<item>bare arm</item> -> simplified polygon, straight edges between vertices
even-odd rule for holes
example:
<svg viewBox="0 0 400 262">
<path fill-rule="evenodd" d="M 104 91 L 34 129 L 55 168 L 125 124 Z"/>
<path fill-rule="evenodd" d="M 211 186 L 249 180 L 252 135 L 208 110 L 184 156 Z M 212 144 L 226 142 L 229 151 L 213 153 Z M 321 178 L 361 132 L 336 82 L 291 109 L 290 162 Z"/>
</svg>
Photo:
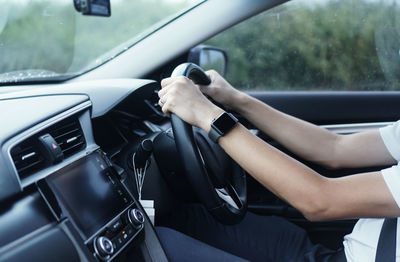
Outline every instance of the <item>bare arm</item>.
<svg viewBox="0 0 400 262">
<path fill-rule="evenodd" d="M 400 211 L 386 185 L 380 172 L 367 173 L 332 179 L 324 177 L 297 161 L 270 146 L 249 132 L 243 126 L 238 126 L 218 142 L 230 156 L 252 176 L 275 194 L 289 203 L 299 210 L 310 220 L 321 220 L 347 218 L 399 216 Z"/>
<path fill-rule="evenodd" d="M 264 186 L 299 210 L 310 220 L 320 220 L 365 217 L 388 217 L 400 215 L 400 211 L 384 181 L 380 172 L 367 173 L 332 179 L 324 177 L 297 161 L 270 146 L 239 125 L 227 135 L 220 139 L 219 143 L 230 156 L 250 174 Z"/>
<path fill-rule="evenodd" d="M 309 220 L 321 220 L 360 217 L 392 217 L 400 215 L 400 210 L 392 196 L 380 172 L 358 174 L 342 178 L 326 178 L 317 173 L 306 166 L 269 145 L 254 135 L 238 123 L 228 134 L 219 139 L 219 143 L 228 154 L 252 176 L 267 188 L 302 212 Z M 163 89 L 159 93 L 161 106 L 164 113 L 173 112 L 190 124 L 197 126 L 208 132 L 213 118 L 219 115 L 222 110 L 207 100 L 199 91 L 189 79 L 182 78 L 167 79 L 162 82 Z M 319 128 L 302 122 L 297 123 L 298 120 L 283 115 L 278 123 L 285 124 L 293 128 L 304 125 L 303 133 L 314 132 L 319 135 Z M 272 111 L 269 121 L 274 120 L 274 114 L 282 114 L 276 111 Z M 300 138 L 308 134 L 296 134 L 295 137 Z M 264 110 L 271 110 L 267 106 Z M 275 131 L 279 133 L 279 127 Z"/>
<path fill-rule="evenodd" d="M 207 71 L 208 74 L 212 81 L 211 85 L 206 87 L 200 85 L 200 90 L 214 99 L 226 107 L 239 113 L 262 131 L 267 134 L 294 153 L 302 158 L 331 168 L 350 167 L 359 167 L 383 165 L 396 163 L 387 150 L 381 138 L 378 130 L 370 132 L 348 135 L 338 135 L 307 122 L 278 111 L 256 99 L 246 94 L 235 89 L 224 79 L 214 71 Z"/>
<path fill-rule="evenodd" d="M 297 155 L 307 160 L 321 164 L 332 168 L 347 167 L 359 167 L 383 165 L 396 163 L 387 150 L 381 138 L 378 130 L 355 134 L 347 135 L 337 135 L 327 130 L 278 111 L 256 99 L 242 93 L 235 106 L 235 110 L 257 127 Z"/>
</svg>

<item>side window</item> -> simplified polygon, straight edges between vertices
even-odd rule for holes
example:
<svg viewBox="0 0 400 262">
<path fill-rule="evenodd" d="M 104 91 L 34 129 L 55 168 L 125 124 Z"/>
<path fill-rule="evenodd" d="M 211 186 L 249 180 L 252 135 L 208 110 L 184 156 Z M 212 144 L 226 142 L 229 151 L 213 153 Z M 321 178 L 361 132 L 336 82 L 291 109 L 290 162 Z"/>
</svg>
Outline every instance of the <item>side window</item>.
<svg viewBox="0 0 400 262">
<path fill-rule="evenodd" d="M 210 39 L 206 44 L 220 47 L 227 51 L 229 59 L 227 79 L 237 88 L 248 90 L 362 90 L 400 90 L 400 10 L 396 0 L 294 0 L 276 7 L 245 21 Z"/>
</svg>

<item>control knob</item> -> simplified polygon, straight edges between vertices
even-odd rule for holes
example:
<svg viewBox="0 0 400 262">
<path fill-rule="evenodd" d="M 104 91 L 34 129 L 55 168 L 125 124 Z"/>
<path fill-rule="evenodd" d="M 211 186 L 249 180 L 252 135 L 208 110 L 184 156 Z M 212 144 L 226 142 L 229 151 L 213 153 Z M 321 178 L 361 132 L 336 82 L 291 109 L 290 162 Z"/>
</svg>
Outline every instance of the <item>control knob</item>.
<svg viewBox="0 0 400 262">
<path fill-rule="evenodd" d="M 96 238 L 94 242 L 95 251 L 98 256 L 102 259 L 106 259 L 110 257 L 113 254 L 114 250 L 113 244 L 108 238 L 104 236 L 99 236 L 101 237 Z"/>
<path fill-rule="evenodd" d="M 144 223 L 145 219 L 143 213 L 138 209 L 129 209 L 127 217 L 128 217 L 128 221 L 136 228 L 140 228 L 140 226 Z"/>
</svg>

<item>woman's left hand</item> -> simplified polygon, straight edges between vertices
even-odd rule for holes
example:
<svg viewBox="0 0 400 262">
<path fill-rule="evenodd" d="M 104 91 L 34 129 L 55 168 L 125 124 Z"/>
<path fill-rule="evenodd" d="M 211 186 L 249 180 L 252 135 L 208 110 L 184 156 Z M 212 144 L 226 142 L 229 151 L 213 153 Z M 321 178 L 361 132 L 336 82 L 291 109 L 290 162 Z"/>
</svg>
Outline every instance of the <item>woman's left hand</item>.
<svg viewBox="0 0 400 262">
<path fill-rule="evenodd" d="M 213 119 L 224 111 L 208 100 L 201 92 L 198 86 L 194 84 L 191 80 L 183 76 L 176 77 L 163 79 L 161 83 L 162 88 L 157 95 L 160 97 L 159 104 L 161 106 L 162 110 L 168 117 L 171 112 L 175 114 L 183 120 L 191 125 L 199 127 L 208 132 L 210 128 L 210 125 Z"/>
</svg>

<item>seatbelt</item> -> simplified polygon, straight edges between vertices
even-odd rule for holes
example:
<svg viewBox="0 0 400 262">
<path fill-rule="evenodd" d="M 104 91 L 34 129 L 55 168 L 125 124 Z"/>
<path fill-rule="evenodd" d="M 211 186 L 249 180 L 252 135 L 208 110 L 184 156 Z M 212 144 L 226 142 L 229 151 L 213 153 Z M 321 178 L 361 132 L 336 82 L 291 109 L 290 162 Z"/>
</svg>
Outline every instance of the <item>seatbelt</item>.
<svg viewBox="0 0 400 262">
<path fill-rule="evenodd" d="M 375 262 L 396 262 L 396 244 L 397 222 L 397 218 L 385 218 L 380 234 L 378 243 L 377 248 Z"/>
</svg>

